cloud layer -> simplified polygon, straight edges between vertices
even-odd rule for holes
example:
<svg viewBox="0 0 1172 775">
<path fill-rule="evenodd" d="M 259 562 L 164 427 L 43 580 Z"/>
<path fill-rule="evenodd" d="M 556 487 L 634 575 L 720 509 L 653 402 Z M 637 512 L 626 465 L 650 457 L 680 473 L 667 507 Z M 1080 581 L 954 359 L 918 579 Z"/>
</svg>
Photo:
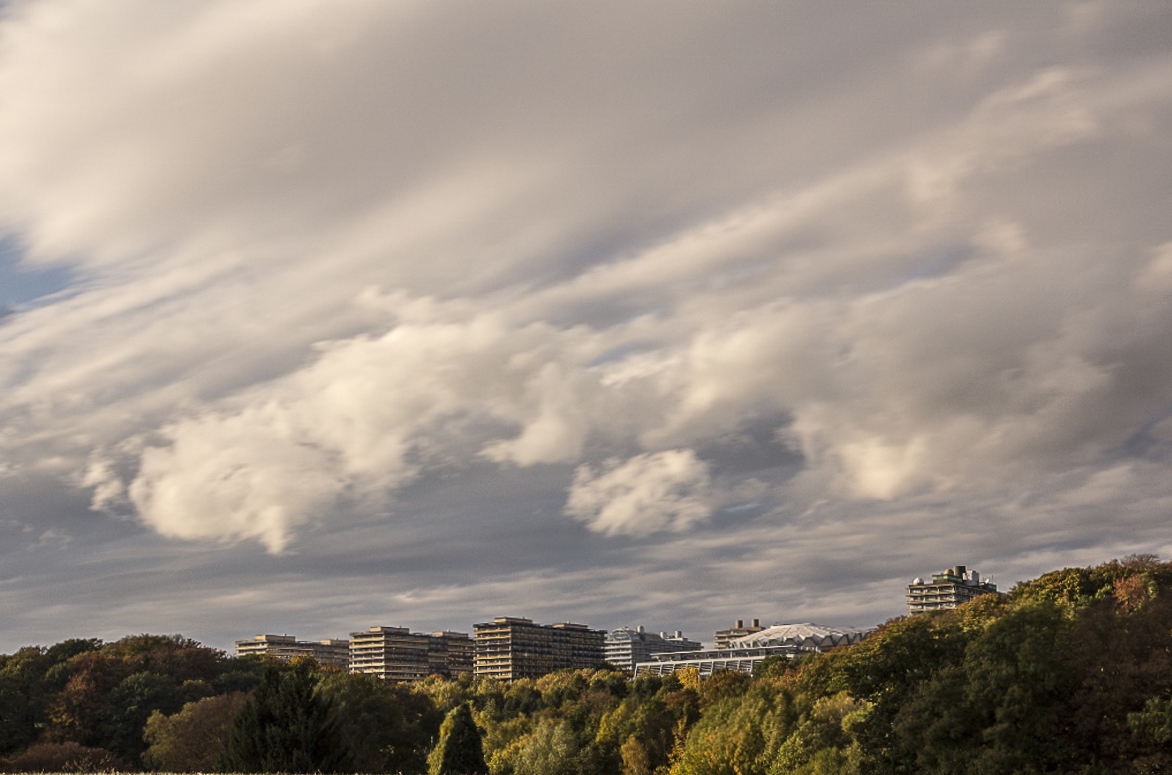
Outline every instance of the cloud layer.
<svg viewBox="0 0 1172 775">
<path fill-rule="evenodd" d="M 1164 210 L 1172 169 L 1171 14 L 1159 8 L 1098 3 L 994 4 L 947 10 L 930 3 L 838 13 L 816 3 L 652 6 L 344 2 L 182 2 L 43 0 L 8 4 L 0 29 L 0 227 L 30 267 L 69 272 L 60 292 L 17 307 L 0 325 L 0 481 L 16 546 L 106 526 L 115 545 L 146 529 L 167 539 L 151 551 L 254 559 L 252 544 L 323 579 L 374 542 L 390 550 L 458 544 L 469 530 L 490 542 L 523 531 L 544 548 L 517 557 L 512 572 L 611 578 L 637 550 L 653 596 L 680 588 L 670 569 L 683 557 L 714 604 L 708 613 L 681 599 L 679 616 L 704 623 L 785 580 L 784 610 L 878 617 L 899 611 L 899 580 L 959 562 L 1023 574 L 1132 547 L 1155 552 L 1167 546 L 1167 466 L 1172 447 L 1172 237 Z M 456 548 L 435 558 L 434 590 L 508 582 L 509 574 L 471 566 Z M 821 555 L 852 584 L 896 586 L 891 599 L 858 608 L 805 558 Z M 580 605 L 633 620 L 647 610 L 614 591 Z M 33 508 L 45 487 L 63 489 L 69 505 Z"/>
</svg>

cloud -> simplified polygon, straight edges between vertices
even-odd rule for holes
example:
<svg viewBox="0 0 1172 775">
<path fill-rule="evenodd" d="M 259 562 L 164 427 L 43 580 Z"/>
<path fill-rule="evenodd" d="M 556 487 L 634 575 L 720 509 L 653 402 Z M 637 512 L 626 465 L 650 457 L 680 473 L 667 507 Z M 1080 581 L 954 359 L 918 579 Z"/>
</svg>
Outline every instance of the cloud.
<svg viewBox="0 0 1172 775">
<path fill-rule="evenodd" d="M 710 495 L 711 478 L 706 464 L 697 458 L 693 450 L 683 449 L 640 455 L 624 461 L 608 460 L 597 470 L 585 465 L 576 470 L 566 507 L 566 513 L 584 522 L 593 530 L 610 535 L 646 535 L 659 530 L 684 531 L 711 515 Z"/>
<path fill-rule="evenodd" d="M 672 10 L 617 3 L 585 7 L 261 0 L 158 4 L 143 0 L 34 0 L 4 7 L 0 37 L 0 228 L 26 261 L 67 285 L 0 320 L 0 485 L 10 522 L 79 537 L 73 547 L 142 540 L 155 551 L 304 563 L 323 578 L 364 552 L 418 552 L 441 573 L 464 574 L 472 555 L 424 550 L 505 535 L 532 547 L 525 571 L 546 578 L 559 566 L 604 575 L 627 564 L 633 545 L 659 569 L 685 556 L 730 606 L 739 592 L 717 589 L 735 568 L 792 567 L 794 589 L 829 595 L 831 580 L 798 552 L 845 562 L 877 545 L 892 558 L 857 571 L 871 585 L 901 576 L 896 565 L 952 550 L 983 558 L 1050 557 L 1041 540 L 1076 548 L 1119 546 L 1079 509 L 1123 508 L 1120 493 L 1133 491 L 1128 528 L 1159 543 L 1172 395 L 1167 139 L 1172 62 L 1162 44 L 1167 12 L 1130 6 L 995 3 L 957 9 L 856 9 L 848 20 L 818 4 L 688 2 Z M 978 513 L 990 534 L 951 543 Z"/>
</svg>

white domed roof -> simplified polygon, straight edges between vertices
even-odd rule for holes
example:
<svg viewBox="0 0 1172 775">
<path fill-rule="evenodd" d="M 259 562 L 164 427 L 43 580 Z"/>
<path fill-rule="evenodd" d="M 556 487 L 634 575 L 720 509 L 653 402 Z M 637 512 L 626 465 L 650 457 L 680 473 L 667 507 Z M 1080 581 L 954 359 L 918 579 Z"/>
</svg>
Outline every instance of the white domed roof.
<svg viewBox="0 0 1172 775">
<path fill-rule="evenodd" d="M 811 648 L 825 648 L 856 643 L 862 640 L 871 631 L 854 628 L 842 628 L 830 627 L 812 623 L 795 623 L 774 625 L 762 631 L 730 640 L 728 648 L 788 645 Z"/>
</svg>

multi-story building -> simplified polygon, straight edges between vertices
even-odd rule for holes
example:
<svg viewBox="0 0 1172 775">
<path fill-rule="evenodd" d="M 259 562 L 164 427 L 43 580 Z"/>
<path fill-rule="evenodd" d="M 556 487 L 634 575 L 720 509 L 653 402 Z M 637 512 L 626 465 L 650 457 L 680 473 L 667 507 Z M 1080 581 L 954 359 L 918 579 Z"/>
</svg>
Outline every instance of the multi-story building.
<svg viewBox="0 0 1172 775">
<path fill-rule="evenodd" d="M 952 609 L 981 595 L 997 593 L 997 586 L 990 581 L 982 581 L 977 570 L 968 570 L 961 564 L 950 569 L 933 574 L 930 583 L 918 577 L 907 587 L 907 605 L 909 614 L 918 614 L 936 610 Z"/>
<path fill-rule="evenodd" d="M 429 639 L 429 665 L 431 673 L 449 676 L 473 672 L 474 656 L 473 642 L 467 633 L 444 631 L 431 632 Z"/>
<path fill-rule="evenodd" d="M 743 620 L 736 620 L 734 627 L 716 632 L 714 645 L 716 649 L 722 649 L 728 647 L 731 640 L 762 631 L 764 629 L 760 624 L 759 619 L 753 618 L 750 626 L 746 627 Z"/>
<path fill-rule="evenodd" d="M 406 627 L 374 626 L 367 631 L 350 633 L 350 672 L 373 674 L 385 680 L 400 681 L 420 680 L 432 674 L 451 675 L 462 672 L 470 672 L 472 667 L 471 650 L 472 644 L 467 634 L 443 631 L 431 634 L 410 632 Z"/>
<path fill-rule="evenodd" d="M 688 639 L 678 630 L 670 635 L 665 632 L 655 633 L 645 631 L 641 625 L 634 629 L 625 627 L 616 629 L 609 632 L 604 643 L 604 655 L 606 662 L 633 674 L 636 663 L 649 661 L 652 654 L 671 652 L 699 651 L 703 644 Z"/>
<path fill-rule="evenodd" d="M 261 655 L 285 661 L 298 657 L 311 657 L 322 665 L 328 665 L 347 669 L 349 661 L 349 642 L 345 640 L 330 639 L 319 641 L 297 641 L 295 636 L 285 635 L 261 634 L 250 640 L 239 640 L 235 642 L 235 652 L 237 657 L 249 655 Z"/>
<path fill-rule="evenodd" d="M 546 625 L 536 624 L 530 619 L 518 617 L 496 617 L 493 621 L 474 625 L 474 673 L 503 680 L 513 680 L 521 678 L 535 678 L 560 669 L 597 667 L 604 662 L 604 631 L 589 629 L 586 625 L 569 623 Z"/>
<path fill-rule="evenodd" d="M 729 641 L 723 648 L 702 651 L 652 654 L 648 661 L 636 663 L 635 676 L 651 674 L 665 675 L 684 668 L 696 668 L 703 678 L 721 670 L 732 670 L 750 673 L 768 657 L 775 656 L 791 659 L 805 653 L 820 652 L 861 642 L 871 631 L 849 628 L 837 628 L 808 623 L 777 625 Z"/>
</svg>

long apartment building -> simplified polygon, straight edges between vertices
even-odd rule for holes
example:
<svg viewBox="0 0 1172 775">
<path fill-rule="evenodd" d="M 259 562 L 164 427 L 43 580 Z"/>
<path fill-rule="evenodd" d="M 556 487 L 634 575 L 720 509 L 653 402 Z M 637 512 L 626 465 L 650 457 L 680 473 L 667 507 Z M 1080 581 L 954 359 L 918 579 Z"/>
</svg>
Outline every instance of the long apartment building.
<svg viewBox="0 0 1172 775">
<path fill-rule="evenodd" d="M 633 675 L 637 663 L 650 661 L 651 654 L 699 651 L 702 647 L 702 643 L 689 640 L 678 630 L 670 635 L 666 632 L 655 633 L 646 631 L 642 625 L 633 629 L 626 627 L 616 629 L 609 632 L 604 643 L 605 661 Z"/>
<path fill-rule="evenodd" d="M 261 634 L 250 640 L 239 640 L 235 642 L 235 656 L 240 657 L 250 655 L 264 656 L 284 661 L 288 661 L 297 657 L 311 657 L 322 665 L 328 665 L 347 669 L 349 662 L 349 641 L 342 639 L 330 639 L 318 641 L 298 641 L 295 636 L 285 635 Z"/>
<path fill-rule="evenodd" d="M 473 660 L 472 642 L 467 633 L 443 631 L 431 633 L 414 633 L 403 627 L 375 626 L 364 632 L 352 632 L 349 644 L 349 672 L 373 674 L 384 680 L 397 681 L 416 681 L 433 674 L 449 676 L 471 672 Z"/>
<path fill-rule="evenodd" d="M 967 570 L 965 565 L 959 565 L 932 575 L 931 582 L 917 577 L 907 588 L 907 605 L 909 614 L 919 614 L 937 610 L 952 609 L 981 595 L 997 593 L 997 586 L 990 581 L 981 579 L 980 574 L 975 570 Z"/>
<path fill-rule="evenodd" d="M 474 624 L 474 673 L 478 676 L 487 676 L 503 680 L 534 678 L 565 668 L 588 668 L 600 666 L 604 661 L 604 644 L 606 633 L 600 630 L 593 630 L 582 624 L 564 623 L 549 625 L 535 624 L 531 619 L 518 617 L 497 617 L 491 622 Z"/>
</svg>

